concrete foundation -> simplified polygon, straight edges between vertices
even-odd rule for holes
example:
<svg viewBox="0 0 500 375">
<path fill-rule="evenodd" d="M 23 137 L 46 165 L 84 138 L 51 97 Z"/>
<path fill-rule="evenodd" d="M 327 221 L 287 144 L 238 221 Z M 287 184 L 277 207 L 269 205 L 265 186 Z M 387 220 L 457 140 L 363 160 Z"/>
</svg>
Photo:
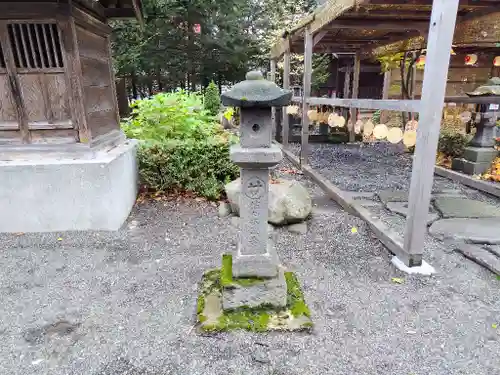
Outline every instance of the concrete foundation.
<svg viewBox="0 0 500 375">
<path fill-rule="evenodd" d="M 0 161 L 0 232 L 41 232 L 91 230 L 118 230 L 127 218 L 136 200 L 138 181 L 136 157 L 137 141 L 127 140 L 109 150 L 98 152 L 87 158 L 71 159 L 67 157 L 59 158 L 54 156 L 44 157 L 34 155 L 29 159 Z"/>
</svg>

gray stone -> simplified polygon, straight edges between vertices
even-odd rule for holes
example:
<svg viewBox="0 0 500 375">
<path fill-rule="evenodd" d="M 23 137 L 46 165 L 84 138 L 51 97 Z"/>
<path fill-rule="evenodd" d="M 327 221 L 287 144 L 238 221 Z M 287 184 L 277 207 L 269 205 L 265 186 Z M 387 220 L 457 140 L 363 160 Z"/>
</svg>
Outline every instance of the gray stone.
<svg viewBox="0 0 500 375">
<path fill-rule="evenodd" d="M 382 190 L 378 192 L 377 193 L 377 194 L 380 200 L 385 204 L 388 202 L 408 202 L 408 195 L 409 195 L 408 191 L 404 190 Z"/>
<path fill-rule="evenodd" d="M 494 273 L 500 276 L 500 258 L 482 247 L 477 245 L 469 244 L 461 244 L 457 246 L 456 251 L 460 252 L 467 258 L 472 260 L 482 266 L 488 269 Z"/>
<path fill-rule="evenodd" d="M 225 217 L 230 215 L 232 211 L 230 204 L 226 202 L 220 202 L 218 210 L 218 213 L 219 217 Z"/>
<path fill-rule="evenodd" d="M 487 163 L 491 163 L 498 155 L 498 151 L 493 148 L 468 147 L 467 147 L 465 150 L 463 157 L 465 159 L 472 162 Z"/>
<path fill-rule="evenodd" d="M 387 202 L 386 207 L 386 208 L 392 212 L 396 213 L 405 217 L 407 217 L 408 213 L 408 203 L 404 202 Z M 433 222 L 440 218 L 438 214 L 433 212 L 429 212 L 427 215 L 427 225 L 429 225 Z"/>
<path fill-rule="evenodd" d="M 99 151 L 90 158 L 80 158 L 82 159 L 47 157 L 31 154 L 29 160 L 20 160 L 0 161 L 0 232 L 44 232 L 98 230 L 118 230 L 127 219 L 137 197 L 138 179 L 136 157 L 137 141 L 128 140 L 107 151 Z"/>
<path fill-rule="evenodd" d="M 453 170 L 462 172 L 468 175 L 476 175 L 485 173 L 491 166 L 491 162 L 475 162 L 467 160 L 463 158 L 456 158 L 452 160 L 452 168 Z"/>
<path fill-rule="evenodd" d="M 449 239 L 462 240 L 467 242 L 487 244 L 500 244 L 500 218 L 482 218 L 478 219 L 466 218 L 455 218 L 451 219 L 444 219 L 434 222 L 429 229 L 429 233 L 433 236 L 439 239 Z"/>
<path fill-rule="evenodd" d="M 265 277 L 268 278 L 276 277 L 278 273 L 278 267 L 279 261 L 273 245 L 269 239 L 269 241 L 266 253 L 260 254 L 242 254 L 241 249 L 241 243 L 238 247 L 236 257 L 233 257 L 233 276 L 237 278 Z"/>
<path fill-rule="evenodd" d="M 303 223 L 292 224 L 288 226 L 288 231 L 299 234 L 306 234 L 308 229 L 307 224 L 306 222 L 301 222 Z"/>
<path fill-rule="evenodd" d="M 500 217 L 500 208 L 484 202 L 460 197 L 453 197 L 450 196 L 446 197 L 439 197 L 434 200 L 435 207 L 442 214 L 443 218 L 477 218 Z"/>
<path fill-rule="evenodd" d="M 269 304 L 277 308 L 285 308 L 287 301 L 287 286 L 283 271 L 281 269 L 278 273 L 277 277 L 263 280 L 250 285 L 241 286 L 235 283 L 229 287 L 224 287 L 223 294 L 223 309 L 226 310 L 235 309 L 244 306 L 251 308 L 258 307 Z"/>
<path fill-rule="evenodd" d="M 297 181 L 281 179 L 277 179 L 275 183 L 269 185 L 269 194 L 268 221 L 273 224 L 278 225 L 283 225 L 289 223 L 296 223 L 304 220 L 312 213 L 312 200 L 309 193 L 305 187 Z M 241 179 L 237 179 L 224 187 L 233 212 L 240 213 Z"/>
<path fill-rule="evenodd" d="M 488 245 L 484 247 L 486 249 L 498 257 L 500 257 L 500 245 Z"/>
</svg>

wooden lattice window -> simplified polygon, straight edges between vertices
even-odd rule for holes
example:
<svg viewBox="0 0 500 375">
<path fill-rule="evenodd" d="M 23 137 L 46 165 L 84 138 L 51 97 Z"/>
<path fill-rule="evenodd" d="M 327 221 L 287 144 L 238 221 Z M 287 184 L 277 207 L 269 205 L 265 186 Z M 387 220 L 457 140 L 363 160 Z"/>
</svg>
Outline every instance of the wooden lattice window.
<svg viewBox="0 0 500 375">
<path fill-rule="evenodd" d="M 33 69 L 63 68 L 63 61 L 61 45 L 57 25 L 54 23 L 13 23 L 8 25 L 8 31 L 13 53 L 16 68 Z"/>
</svg>

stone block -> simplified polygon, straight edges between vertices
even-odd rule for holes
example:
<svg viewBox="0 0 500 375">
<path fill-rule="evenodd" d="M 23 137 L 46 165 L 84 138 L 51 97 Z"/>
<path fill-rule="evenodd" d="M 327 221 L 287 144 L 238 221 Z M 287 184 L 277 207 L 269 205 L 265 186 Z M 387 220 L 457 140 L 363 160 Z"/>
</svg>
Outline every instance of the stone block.
<svg viewBox="0 0 500 375">
<path fill-rule="evenodd" d="M 464 167 L 464 160 L 466 159 L 460 158 L 455 158 L 453 159 L 452 160 L 451 169 L 457 171 L 462 171 Z"/>
<path fill-rule="evenodd" d="M 237 278 L 246 277 L 262 277 L 266 278 L 276 277 L 278 273 L 278 267 L 279 261 L 275 250 L 271 243 L 269 243 L 266 254 L 260 254 L 242 255 L 239 248 L 237 255 L 233 257 L 233 267 L 232 265 L 233 276 Z"/>
<path fill-rule="evenodd" d="M 467 147 L 465 150 L 463 157 L 465 159 L 472 162 L 487 163 L 491 163 L 498 155 L 498 151 L 492 148 Z"/>
<path fill-rule="evenodd" d="M 126 220 L 136 200 L 138 185 L 138 177 L 135 153 L 137 142 L 129 139 L 108 151 L 99 151 L 90 158 L 66 158 L 44 157 L 40 155 L 32 155 L 30 160 L 15 161 L 0 161 L 0 213 L 0 232 L 43 232 L 97 230 L 118 230 Z"/>
<path fill-rule="evenodd" d="M 408 203 L 402 202 L 388 202 L 386 205 L 387 209 L 404 217 L 407 217 L 408 213 Z M 429 212 L 427 215 L 427 225 L 429 225 L 433 222 L 439 219 L 439 215 L 437 213 L 433 212 Z"/>
<path fill-rule="evenodd" d="M 491 162 L 472 162 L 464 159 L 463 163 L 462 172 L 468 175 L 476 175 L 485 173 L 491 166 Z"/>
<path fill-rule="evenodd" d="M 232 145 L 230 151 L 230 157 L 233 162 L 242 168 L 268 168 L 277 165 L 283 158 L 281 149 L 275 145 L 271 145 L 271 147 L 248 148 L 244 148 L 239 145 Z"/>
<path fill-rule="evenodd" d="M 249 285 L 242 285 L 238 284 L 238 280 L 234 279 L 232 285 L 223 287 L 223 309 L 226 310 L 241 308 L 241 307 L 254 308 L 262 306 L 272 306 L 276 308 L 285 308 L 287 301 L 287 286 L 283 271 L 279 270 L 277 277 L 269 279 L 257 280 Z"/>
</svg>

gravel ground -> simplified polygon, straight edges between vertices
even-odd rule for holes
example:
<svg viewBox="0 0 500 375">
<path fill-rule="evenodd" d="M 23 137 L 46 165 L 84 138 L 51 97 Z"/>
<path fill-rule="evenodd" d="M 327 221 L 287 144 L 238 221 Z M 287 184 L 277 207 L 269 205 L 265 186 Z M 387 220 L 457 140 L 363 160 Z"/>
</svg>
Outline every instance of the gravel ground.
<svg viewBox="0 0 500 375">
<path fill-rule="evenodd" d="M 395 190 L 409 190 L 412 170 L 412 158 L 410 154 L 404 152 L 403 146 L 386 143 L 375 143 L 361 146 L 357 145 L 335 144 L 310 144 L 310 165 L 323 176 L 329 179 L 333 184 L 346 191 L 365 192 L 375 192 L 386 189 Z M 464 195 L 470 198 L 488 202 L 493 204 L 500 205 L 500 200 L 451 180 L 438 176 L 434 176 L 434 190 L 449 189 L 461 190 Z M 291 144 L 290 147 L 297 156 L 300 152 L 300 144 Z"/>
<path fill-rule="evenodd" d="M 203 202 L 191 201 L 145 203 L 137 206 L 123 230 L 115 232 L 101 232 L 10 235 L 0 235 L 1 250 L 0 255 L 0 374 L 103 375 L 254 375 L 394 374 L 435 375 L 456 374 L 492 375 L 500 372 L 500 331 L 491 326 L 500 322 L 500 283 L 490 273 L 433 243 L 426 257 L 439 272 L 433 277 L 405 276 L 390 265 L 390 253 L 373 237 L 362 221 L 348 214 L 323 196 L 320 190 L 302 176 L 296 175 L 310 187 L 316 204 L 307 235 L 290 234 L 284 227 L 276 230 L 277 248 L 284 265 L 298 273 L 316 326 L 312 334 L 252 334 L 243 331 L 202 337 L 193 328 L 197 283 L 206 269 L 220 265 L 221 254 L 234 246 L 236 237 L 229 218 L 218 218 L 216 207 Z M 402 284 L 391 282 L 392 277 L 405 278 Z M 353 226 L 359 230 L 354 235 L 351 231 Z"/>
</svg>

